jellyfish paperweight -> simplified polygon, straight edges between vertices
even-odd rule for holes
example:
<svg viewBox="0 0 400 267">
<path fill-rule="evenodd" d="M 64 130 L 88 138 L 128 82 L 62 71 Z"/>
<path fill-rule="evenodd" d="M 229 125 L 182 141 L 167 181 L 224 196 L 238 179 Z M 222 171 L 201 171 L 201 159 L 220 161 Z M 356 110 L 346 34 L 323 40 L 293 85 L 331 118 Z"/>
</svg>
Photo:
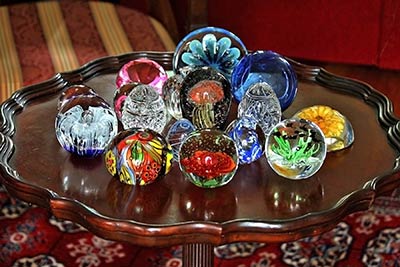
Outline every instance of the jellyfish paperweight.
<svg viewBox="0 0 400 267">
<path fill-rule="evenodd" d="M 229 81 L 220 73 L 214 69 L 209 67 L 203 67 L 194 70 L 185 76 L 184 81 L 183 79 L 180 95 L 180 101 L 182 113 L 182 116 L 192 122 L 198 129 L 207 128 L 223 128 L 227 120 L 229 113 L 232 100 Z"/>
<path fill-rule="evenodd" d="M 207 66 L 215 69 L 223 74 L 229 80 L 233 69 L 242 57 L 248 53 L 246 48 L 242 41 L 234 34 L 226 29 L 215 27 L 204 27 L 193 31 L 188 34 L 178 43 L 173 56 L 173 69 L 175 73 L 179 73 L 181 69 L 187 66 L 191 68 L 195 68 Z"/>
<path fill-rule="evenodd" d="M 264 153 L 265 137 L 264 133 L 258 125 L 256 120 L 251 117 L 243 116 L 245 117 L 240 117 L 231 122 L 225 131 L 235 142 L 237 147 L 239 158 L 239 164 L 249 164 L 255 161 L 261 157 Z"/>
<path fill-rule="evenodd" d="M 97 96 L 98 96 L 94 89 L 86 85 L 82 84 L 75 84 L 77 85 L 72 85 L 63 90 L 59 98 L 58 105 L 58 110 L 60 110 L 63 106 L 66 103 L 70 100 L 74 98 L 82 95 Z"/>
<path fill-rule="evenodd" d="M 316 173 L 321 167 L 325 159 L 327 151 L 324 134 L 317 125 L 310 121 L 302 119 L 293 118 L 284 120 L 273 127 L 267 137 L 266 144 L 266 149 L 265 153 L 267 158 L 267 162 L 276 173 L 283 177 L 291 179 L 305 179 L 310 177 Z"/>
<path fill-rule="evenodd" d="M 221 187 L 231 181 L 238 167 L 239 161 L 235 143 L 227 134 L 220 130 L 216 129 L 200 129 L 189 134 L 181 144 L 179 152 L 179 165 L 182 172 L 188 180 L 197 186 L 207 188 Z"/>
<path fill-rule="evenodd" d="M 297 93 L 297 77 L 295 72 L 290 63 L 282 56 L 272 51 L 256 51 L 243 57 L 235 67 L 232 73 L 231 81 L 233 94 L 236 100 L 240 102 L 249 88 L 255 83 L 265 82 L 273 89 L 279 100 L 282 110 L 285 110 L 294 100 Z"/>
<path fill-rule="evenodd" d="M 323 105 L 315 105 L 308 107 L 304 108 L 297 112 L 293 117 L 305 119 L 313 122 L 317 124 L 320 128 L 324 134 L 328 152 L 340 150 L 344 149 L 350 146 L 354 141 L 354 131 L 352 125 L 346 116 L 345 116 L 337 110 L 329 106 Z"/>
<path fill-rule="evenodd" d="M 124 100 L 121 110 L 121 117 L 120 119 L 124 129 L 135 128 L 147 128 L 155 131 L 161 133 L 165 126 L 167 121 L 167 111 L 162 97 L 158 94 L 153 86 L 143 84 L 139 84 L 132 89 Z"/>
<path fill-rule="evenodd" d="M 147 129 L 132 128 L 132 129 L 120 131 L 114 138 L 107 148 L 104 159 L 106 168 L 111 175 L 117 178 L 122 182 L 126 184 L 143 186 L 152 183 L 169 172 L 171 168 L 172 160 L 173 156 L 171 146 L 168 144 L 163 136 L 153 130 Z"/>
<path fill-rule="evenodd" d="M 55 121 L 55 128 L 57 140 L 64 149 L 72 153 L 82 156 L 94 157 L 103 153 L 107 145 L 117 133 L 118 129 L 118 120 L 114 111 L 101 97 L 90 95 L 81 95 L 71 99 L 62 105 L 62 107 L 57 114 Z"/>
<path fill-rule="evenodd" d="M 161 95 L 162 91 L 162 87 L 164 83 L 168 78 L 167 74 L 164 68 L 159 64 L 155 61 L 147 58 L 140 58 L 138 59 L 132 60 L 122 66 L 117 75 L 116 82 L 117 89 L 118 87 L 119 89 L 122 85 L 133 82 L 137 82 L 150 85 L 156 88 L 157 93 Z"/>
</svg>

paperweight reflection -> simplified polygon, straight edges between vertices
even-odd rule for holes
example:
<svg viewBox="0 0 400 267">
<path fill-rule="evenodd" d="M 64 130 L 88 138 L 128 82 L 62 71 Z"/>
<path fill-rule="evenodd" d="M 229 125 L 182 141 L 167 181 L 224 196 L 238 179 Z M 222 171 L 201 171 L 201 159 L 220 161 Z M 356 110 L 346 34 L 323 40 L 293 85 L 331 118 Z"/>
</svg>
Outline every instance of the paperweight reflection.
<svg viewBox="0 0 400 267">
<path fill-rule="evenodd" d="M 234 218 L 235 212 L 236 214 L 237 199 L 234 192 L 228 187 L 224 187 L 209 189 L 200 188 L 200 187 L 191 186 L 186 190 L 190 190 L 190 194 L 184 193 L 180 193 L 179 205 L 182 215 L 186 220 L 213 221 L 217 221 L 222 222 Z"/>
<path fill-rule="evenodd" d="M 265 199 L 267 208 L 274 214 L 279 214 L 286 218 L 292 218 L 299 215 L 302 215 L 317 209 L 320 204 L 324 194 L 323 186 L 317 176 L 313 176 L 308 179 L 302 180 L 291 180 L 276 176 L 271 176 L 267 181 L 265 188 Z"/>
<path fill-rule="evenodd" d="M 145 186 L 131 186 L 121 183 L 116 179 L 112 179 L 107 187 L 107 199 L 112 209 L 120 214 L 120 216 L 142 222 L 149 223 L 161 216 L 170 204 L 172 195 L 171 190 L 159 183 L 156 183 Z"/>
</svg>

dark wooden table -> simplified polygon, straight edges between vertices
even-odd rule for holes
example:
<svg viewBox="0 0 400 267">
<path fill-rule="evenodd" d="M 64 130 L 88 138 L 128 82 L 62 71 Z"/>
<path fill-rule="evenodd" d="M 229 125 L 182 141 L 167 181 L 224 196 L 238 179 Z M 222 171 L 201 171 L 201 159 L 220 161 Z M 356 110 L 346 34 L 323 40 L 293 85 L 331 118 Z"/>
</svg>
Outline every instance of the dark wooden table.
<svg viewBox="0 0 400 267">
<path fill-rule="evenodd" d="M 278 176 L 269 167 L 264 157 L 249 165 L 240 166 L 234 178 L 228 185 L 213 189 L 198 188 L 186 180 L 175 163 L 170 173 L 158 181 L 145 187 L 134 187 L 123 184 L 109 175 L 104 166 L 102 157 L 91 159 L 83 158 L 69 154 L 56 141 L 54 125 L 58 99 L 62 90 L 71 84 L 81 82 L 90 86 L 111 103 L 115 88 L 116 73 L 123 64 L 135 58 L 148 57 L 171 69 L 172 53 L 149 53 L 133 53 L 96 60 L 73 72 L 58 74 L 50 80 L 21 89 L 1 106 L 0 151 L 1 180 L 10 194 L 25 201 L 49 208 L 55 216 L 79 223 L 94 233 L 108 239 L 131 242 L 143 246 L 165 246 L 183 244 L 183 266 L 213 266 L 213 246 L 240 241 L 269 242 L 283 242 L 318 234 L 331 229 L 345 216 L 355 211 L 367 209 L 376 197 L 390 192 L 400 185 L 399 168 L 400 134 L 400 122 L 393 113 L 393 107 L 389 99 L 367 84 L 334 75 L 320 68 L 301 64 L 291 61 L 298 75 L 298 94 L 294 102 L 283 114 L 288 118 L 301 108 L 317 104 L 329 105 L 343 113 L 352 123 L 355 133 L 355 143 L 349 148 L 340 152 L 329 153 L 320 171 L 311 178 L 295 182 Z"/>
</svg>

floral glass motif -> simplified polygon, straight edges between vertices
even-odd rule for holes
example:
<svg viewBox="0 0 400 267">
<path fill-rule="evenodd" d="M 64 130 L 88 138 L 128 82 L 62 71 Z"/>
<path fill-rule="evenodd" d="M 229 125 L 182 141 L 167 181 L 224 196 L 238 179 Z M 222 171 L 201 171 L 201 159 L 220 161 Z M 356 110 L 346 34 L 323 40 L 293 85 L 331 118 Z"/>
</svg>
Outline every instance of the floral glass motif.
<svg viewBox="0 0 400 267">
<path fill-rule="evenodd" d="M 117 75 L 116 84 L 117 88 L 119 88 L 125 84 L 133 82 L 136 82 L 153 86 L 158 94 L 162 95 L 162 87 L 165 82 L 168 78 L 167 74 L 163 67 L 155 61 L 145 58 L 141 58 L 130 61 L 122 66 Z"/>
<path fill-rule="evenodd" d="M 171 146 L 165 140 L 163 136 L 152 130 L 148 129 L 139 129 L 135 128 L 119 132 L 112 141 L 108 147 L 104 157 L 106 168 L 110 174 L 118 178 L 122 182 L 131 185 L 146 185 L 153 182 L 170 171 L 173 157 Z"/>
<path fill-rule="evenodd" d="M 233 71 L 231 80 L 232 86 L 232 91 L 235 98 L 238 102 L 240 102 L 248 89 L 255 83 L 265 82 L 271 86 L 279 100 L 282 110 L 285 110 L 294 100 L 297 93 L 297 76 L 290 63 L 282 56 L 272 51 L 257 51 L 243 57 L 236 66 Z"/>
<path fill-rule="evenodd" d="M 211 67 L 222 73 L 229 80 L 233 69 L 242 57 L 247 54 L 247 50 L 242 41 L 234 34 L 224 29 L 215 27 L 205 27 L 193 31 L 184 37 L 179 43 L 176 48 L 173 59 L 173 69 L 175 73 L 179 73 L 181 68 L 187 66 L 194 68 L 206 66 Z"/>
<path fill-rule="evenodd" d="M 231 94 L 229 81 L 221 74 L 217 71 L 209 67 L 203 67 L 194 70 L 185 76 L 181 86 L 180 103 L 183 117 L 192 122 L 195 127 L 199 129 L 206 128 L 211 128 L 215 127 L 221 129 L 226 122 L 229 112 L 231 104 Z"/>
<path fill-rule="evenodd" d="M 226 131 L 229 135 L 235 142 L 238 150 L 239 160 L 240 164 L 248 164 L 254 162 L 262 156 L 264 152 L 265 136 L 261 129 L 258 127 L 257 122 L 253 118 L 245 116 L 246 117 L 241 117 L 231 122 L 231 124 L 227 127 Z"/>
<path fill-rule="evenodd" d="M 141 84 L 134 87 L 128 94 L 123 103 L 121 111 L 121 119 L 120 119 L 124 129 L 135 128 L 147 128 L 155 131 L 161 133 L 165 126 L 167 121 L 167 113 L 164 102 L 153 86 Z"/>
<path fill-rule="evenodd" d="M 343 115 L 338 111 L 328 106 L 324 105 L 316 105 L 308 107 L 302 109 L 295 114 L 294 117 L 305 119 L 313 122 L 317 124 L 324 134 L 327 145 L 328 152 L 333 151 L 340 150 L 349 147 L 354 141 L 354 132 L 351 124 L 349 120 Z"/>
<path fill-rule="evenodd" d="M 179 148 L 181 144 L 185 137 L 196 129 L 194 125 L 188 120 L 184 118 L 183 118 L 179 120 L 178 120 L 173 123 L 169 129 L 167 134 L 166 137 L 167 142 L 171 145 L 173 152 L 174 156 L 174 160 L 178 161 L 178 158 Z"/>
<path fill-rule="evenodd" d="M 265 135 L 267 135 L 272 127 L 276 125 L 281 119 L 282 113 L 279 101 L 275 93 L 271 87 L 267 83 L 261 82 L 263 83 L 256 83 L 250 86 L 242 100 L 239 104 L 238 109 L 238 117 L 250 117 L 256 120 L 258 124 L 264 132 Z"/>
<path fill-rule="evenodd" d="M 228 135 L 221 131 L 216 129 L 203 129 L 201 130 L 197 130 L 189 134 L 184 140 L 180 147 L 179 154 L 179 166 L 184 175 L 194 184 L 200 187 L 211 188 L 222 186 L 228 183 L 233 177 L 236 172 L 239 163 L 237 151 L 235 143 Z"/>
<path fill-rule="evenodd" d="M 84 94 L 72 98 L 63 104 L 56 117 L 55 124 L 56 136 L 58 141 L 63 148 L 72 153 L 82 156 L 94 157 L 103 153 L 107 145 L 117 133 L 118 129 L 118 120 L 114 111 L 101 97 L 91 94 Z"/>
<path fill-rule="evenodd" d="M 315 174 L 321 167 L 325 159 L 327 150 L 324 135 L 320 128 L 312 122 L 302 119 L 293 118 L 284 120 L 273 127 L 267 138 L 265 153 L 269 164 L 274 171 L 281 176 L 292 179 L 305 179 Z"/>
</svg>

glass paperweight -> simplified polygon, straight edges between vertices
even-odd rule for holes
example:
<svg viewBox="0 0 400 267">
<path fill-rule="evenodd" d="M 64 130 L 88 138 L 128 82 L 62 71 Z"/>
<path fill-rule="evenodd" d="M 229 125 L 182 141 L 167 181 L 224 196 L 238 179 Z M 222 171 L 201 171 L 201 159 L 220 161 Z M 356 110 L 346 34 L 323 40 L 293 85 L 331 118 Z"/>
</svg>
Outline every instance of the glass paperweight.
<svg viewBox="0 0 400 267">
<path fill-rule="evenodd" d="M 239 158 L 239 164 L 248 164 L 253 162 L 260 158 L 264 154 L 265 137 L 264 133 L 259 127 L 254 119 L 250 117 L 244 117 L 238 118 L 231 122 L 225 131 L 235 141 L 238 152 Z"/>
<path fill-rule="evenodd" d="M 241 40 L 234 34 L 224 29 L 216 27 L 204 27 L 191 32 L 182 39 L 178 44 L 175 50 L 173 58 L 173 69 L 175 73 L 179 73 L 181 68 L 188 66 L 192 68 L 207 66 L 211 67 L 222 73 L 229 80 L 233 69 L 242 57 L 247 54 L 247 49 Z"/>
<path fill-rule="evenodd" d="M 294 118 L 284 120 L 273 127 L 270 133 L 267 137 L 266 146 L 266 154 L 267 160 L 272 169 L 278 174 L 283 177 L 293 179 L 304 179 L 312 176 L 320 169 L 325 159 L 327 150 L 324 135 L 320 128 L 312 122 L 307 120 Z"/>
<path fill-rule="evenodd" d="M 182 83 L 180 98 L 181 108 L 183 117 L 191 121 L 198 129 L 207 128 L 223 128 L 229 114 L 232 99 L 231 94 L 229 81 L 219 72 L 209 67 L 202 67 L 194 70 L 186 75 Z"/>
<path fill-rule="evenodd" d="M 245 95 L 241 101 L 238 106 L 238 117 L 250 117 L 256 120 L 258 124 L 262 129 L 265 135 L 267 135 L 271 128 L 281 121 L 282 112 L 279 101 L 275 93 L 271 87 L 266 83 L 255 83 L 246 91 Z"/>
<path fill-rule="evenodd" d="M 105 164 L 108 171 L 111 175 L 117 177 L 122 182 L 131 185 L 146 185 L 152 183 L 158 178 L 165 175 L 170 171 L 173 157 L 171 146 L 166 142 L 165 138 L 153 130 L 147 129 L 141 129 L 135 128 L 121 131 L 117 134 L 109 145 L 105 154 Z"/>
<path fill-rule="evenodd" d="M 117 75 L 116 84 L 117 88 L 120 88 L 122 85 L 133 82 L 137 82 L 150 85 L 156 88 L 157 93 L 161 95 L 162 91 L 162 87 L 164 83 L 168 78 L 166 72 L 162 66 L 156 62 L 152 60 L 145 58 L 140 58 L 131 61 L 122 66 Z"/>
<path fill-rule="evenodd" d="M 137 82 L 131 82 L 133 83 L 128 83 L 123 85 L 115 91 L 115 93 L 113 99 L 114 110 L 119 120 L 122 116 L 122 109 L 124 105 L 124 103 L 129 93 L 137 86 L 141 84 Z"/>
<path fill-rule="evenodd" d="M 121 111 L 121 119 L 120 119 L 124 129 L 135 128 L 147 128 L 155 131 L 161 133 L 166 124 L 167 118 L 167 113 L 164 102 L 161 96 L 158 94 L 153 86 L 143 84 L 139 84 L 133 88 L 128 94 L 123 103 Z"/>
<path fill-rule="evenodd" d="M 354 133 L 353 128 L 349 120 L 342 114 L 338 111 L 328 106 L 324 105 L 316 105 L 308 107 L 302 109 L 295 114 L 294 117 L 305 119 L 313 122 L 318 125 L 324 134 L 328 152 L 340 150 L 349 147 L 354 141 Z"/>
<path fill-rule="evenodd" d="M 182 118 L 182 114 L 180 102 L 180 92 L 183 80 L 183 75 L 179 74 L 175 74 L 168 78 L 168 79 L 164 84 L 162 88 L 162 94 L 164 102 L 166 106 L 167 110 L 171 116 L 178 120 Z"/>
<path fill-rule="evenodd" d="M 179 120 L 178 120 L 173 123 L 169 129 L 167 134 L 166 137 L 167 142 L 171 145 L 173 152 L 175 161 L 178 161 L 178 158 L 179 148 L 181 144 L 185 137 L 196 129 L 194 125 L 188 120 L 184 118 L 183 118 Z"/>
<path fill-rule="evenodd" d="M 189 134 L 181 144 L 179 152 L 179 165 L 182 172 L 191 182 L 197 186 L 207 188 L 212 188 L 222 186 L 228 183 L 233 177 L 238 167 L 239 161 L 235 142 L 225 133 L 216 129 L 203 129 L 201 130 L 197 130 Z"/>
<path fill-rule="evenodd" d="M 289 62 L 280 55 L 272 51 L 257 51 L 243 57 L 236 66 L 233 71 L 231 80 L 232 86 L 232 91 L 235 98 L 239 103 L 245 94 L 249 87 L 255 83 L 264 82 L 270 85 L 272 89 L 273 89 L 279 100 L 282 110 L 284 110 L 293 102 L 297 92 L 297 76 Z"/>
<path fill-rule="evenodd" d="M 65 103 L 74 98 L 81 95 L 88 95 L 97 96 L 97 94 L 94 89 L 88 86 L 80 84 L 76 84 L 78 85 L 72 85 L 67 88 L 62 92 L 58 102 L 58 110 L 60 110 Z"/>
<path fill-rule="evenodd" d="M 107 145 L 118 132 L 118 120 L 114 111 L 101 97 L 90 95 L 81 95 L 71 99 L 62 106 L 56 117 L 55 126 L 57 140 L 64 149 L 72 153 L 82 156 L 94 157 L 103 153 Z"/>
</svg>

